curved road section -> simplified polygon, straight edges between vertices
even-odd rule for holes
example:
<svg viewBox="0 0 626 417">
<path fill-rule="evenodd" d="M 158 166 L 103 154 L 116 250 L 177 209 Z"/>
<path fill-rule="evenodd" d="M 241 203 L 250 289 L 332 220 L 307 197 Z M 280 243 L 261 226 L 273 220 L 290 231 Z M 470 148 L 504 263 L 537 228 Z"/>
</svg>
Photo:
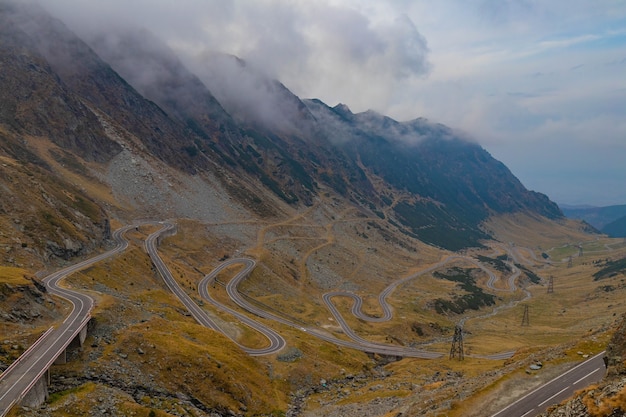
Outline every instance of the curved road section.
<svg viewBox="0 0 626 417">
<path fill-rule="evenodd" d="M 158 239 L 162 235 L 173 230 L 175 225 L 168 223 L 163 223 L 163 227 L 149 236 L 145 242 L 145 247 L 155 266 L 168 287 L 179 299 L 200 324 L 229 336 L 223 331 L 219 327 L 208 315 L 202 308 L 198 306 L 184 290 L 178 284 L 165 264 L 160 257 L 156 248 Z M 255 356 L 272 354 L 281 350 L 286 344 L 285 339 L 273 330 L 241 314 L 222 305 L 210 297 L 207 290 L 208 282 L 212 281 L 219 272 L 228 265 L 223 265 L 215 270 L 202 281 L 199 287 L 200 295 L 207 301 L 217 307 L 232 314 L 250 327 L 258 331 L 266 337 L 269 341 L 269 346 L 264 348 L 258 349 L 249 348 L 241 345 L 236 341 L 231 339 L 247 353 Z M 246 275 L 255 265 L 254 261 L 250 261 L 245 270 L 240 273 Z"/>
<path fill-rule="evenodd" d="M 354 340 L 350 341 L 337 338 L 315 328 L 306 327 L 261 309 L 246 301 L 244 297 L 240 294 L 237 288 L 241 281 L 246 278 L 255 265 L 255 261 L 244 258 L 238 258 L 232 259 L 222 264 L 202 281 L 200 290 L 206 294 L 208 285 L 218 272 L 228 266 L 239 264 L 247 265 L 245 269 L 230 280 L 226 287 L 226 291 L 233 301 L 242 308 L 251 313 L 257 316 L 276 321 L 308 333 L 325 341 L 341 346 L 371 353 L 376 353 L 384 355 L 395 356 L 425 358 L 438 358 L 443 354 L 400 346 L 389 345 L 371 342 L 361 338 L 353 332 L 348 325 L 345 331 L 348 336 Z"/>
<path fill-rule="evenodd" d="M 493 290 L 498 291 L 494 284 L 497 279 L 496 275 L 479 262 L 472 258 L 455 255 L 450 256 L 426 269 L 394 282 L 384 289 L 378 296 L 378 301 L 383 312 L 382 317 L 375 317 L 367 315 L 362 312 L 362 298 L 356 294 L 349 292 L 339 291 L 331 292 L 324 294 L 323 299 L 329 309 L 335 316 L 335 317 L 343 328 L 345 321 L 339 316 L 334 313 L 338 312 L 332 305 L 331 298 L 336 297 L 343 296 L 353 299 L 353 305 L 351 311 L 354 316 L 365 321 L 372 322 L 385 322 L 390 320 L 393 316 L 391 307 L 387 301 L 388 296 L 395 291 L 397 287 L 409 281 L 431 272 L 452 261 L 461 260 L 471 263 L 481 269 L 489 276 L 488 287 Z M 516 289 L 514 282 L 519 275 L 518 271 L 509 278 L 510 292 Z"/>
<path fill-rule="evenodd" d="M 202 298 L 214 306 L 236 317 L 250 327 L 264 335 L 269 341 L 268 348 L 254 349 L 239 345 L 246 353 L 253 355 L 263 355 L 275 353 L 285 347 L 286 341 L 272 329 L 244 315 L 221 304 L 210 296 L 208 288 L 219 272 L 232 265 L 243 264 L 245 268 L 229 281 L 226 287 L 227 294 L 240 307 L 257 316 L 282 323 L 334 344 L 367 352 L 401 357 L 438 358 L 443 354 L 412 348 L 370 342 L 358 336 L 349 326 L 332 302 L 332 297 L 343 296 L 353 299 L 352 313 L 360 319 L 372 322 L 382 322 L 390 320 L 393 315 L 387 298 L 399 285 L 432 271 L 453 260 L 465 260 L 477 265 L 489 275 L 488 287 L 494 290 L 495 275 L 481 264 L 470 258 L 459 256 L 451 256 L 434 265 L 391 284 L 382 291 L 378 297 L 383 313 L 381 317 L 368 316 L 362 312 L 362 298 L 352 292 L 334 292 L 324 294 L 323 299 L 326 305 L 351 341 L 337 338 L 316 328 L 304 327 L 287 319 L 258 308 L 248 302 L 238 291 L 238 286 L 250 273 L 256 265 L 254 260 L 244 258 L 232 259 L 220 265 L 200 282 L 198 290 Z M 114 232 L 113 237 L 117 244 L 114 249 L 49 275 L 43 281 L 50 293 L 68 300 L 73 306 L 71 313 L 57 329 L 51 328 L 0 376 L 0 417 L 5 416 L 13 405 L 21 401 L 28 392 L 77 335 L 90 319 L 94 301 L 90 296 L 58 286 L 61 280 L 71 274 L 124 251 L 129 245 L 123 236 L 125 232 L 138 225 L 128 225 Z M 536 414 L 552 402 L 566 396 L 569 391 L 603 374 L 599 355 L 563 374 L 564 380 L 556 379 L 534 391 L 491 417 L 518 416 L 528 417 Z M 162 227 L 146 239 L 145 248 L 153 263 L 168 287 L 180 300 L 200 324 L 225 334 L 203 309 L 198 306 L 178 284 L 157 252 L 158 239 L 163 235 L 174 230 L 176 226 L 167 222 L 161 222 Z M 509 279 L 509 291 L 515 291 L 514 281 L 520 275 L 516 267 Z M 497 358 L 501 359 L 511 356 L 508 352 Z M 566 389 L 562 388 L 568 382 Z"/>
<path fill-rule="evenodd" d="M 20 402 L 37 381 L 41 378 L 49 367 L 66 348 L 90 319 L 94 301 L 90 296 L 58 286 L 59 281 L 71 274 L 124 251 L 128 246 L 128 242 L 123 238 L 123 234 L 133 226 L 127 226 L 114 232 L 113 237 L 117 244 L 114 249 L 54 273 L 42 279 L 50 294 L 59 296 L 69 301 L 73 307 L 70 314 L 59 327 L 46 333 L 13 364 L 0 376 L 0 416 L 6 415 L 13 405 Z"/>
<path fill-rule="evenodd" d="M 270 342 L 270 346 L 263 349 L 253 349 L 240 345 L 237 341 L 232 340 L 237 344 L 245 351 L 252 355 L 262 355 L 274 353 L 283 348 L 286 344 L 284 338 L 272 329 L 224 305 L 212 298 L 208 291 L 208 287 L 215 281 L 215 278 L 223 269 L 236 263 L 231 261 L 224 263 L 203 278 L 203 280 L 199 283 L 198 290 L 201 297 L 210 304 L 219 309 L 232 315 L 251 328 L 264 335 Z M 244 263 L 245 267 L 234 279 L 241 276 L 246 277 L 256 265 L 255 261 L 246 258 Z M 227 286 L 227 291 L 231 298 L 235 299 Z M 238 292 L 235 297 L 239 296 Z M 222 333 L 226 334 L 223 330 Z"/>
<path fill-rule="evenodd" d="M 332 297 L 347 297 L 352 299 L 353 303 L 351 311 L 353 315 L 362 320 L 370 322 L 382 322 L 389 321 L 393 316 L 391 307 L 387 301 L 390 294 L 394 292 L 397 287 L 407 282 L 425 274 L 433 271 L 450 262 L 460 260 L 471 263 L 485 272 L 490 277 L 487 285 L 491 290 L 499 291 L 494 285 L 497 277 L 494 273 L 475 259 L 463 256 L 453 255 L 425 269 L 393 283 L 384 289 L 378 296 L 378 301 L 383 312 L 382 317 L 374 317 L 363 313 L 362 308 L 363 300 L 359 295 L 349 292 L 337 291 L 327 293 L 323 295 L 323 300 L 329 310 L 346 335 L 359 344 L 363 346 L 369 345 L 370 343 L 358 336 L 350 327 L 332 301 Z M 516 289 L 515 280 L 520 274 L 516 267 L 508 281 L 509 285 L 509 291 L 513 291 Z M 484 356 L 488 359 L 506 359 L 512 356 L 515 352 L 504 352 L 499 354 Z M 400 352 L 398 356 L 408 356 Z"/>
</svg>

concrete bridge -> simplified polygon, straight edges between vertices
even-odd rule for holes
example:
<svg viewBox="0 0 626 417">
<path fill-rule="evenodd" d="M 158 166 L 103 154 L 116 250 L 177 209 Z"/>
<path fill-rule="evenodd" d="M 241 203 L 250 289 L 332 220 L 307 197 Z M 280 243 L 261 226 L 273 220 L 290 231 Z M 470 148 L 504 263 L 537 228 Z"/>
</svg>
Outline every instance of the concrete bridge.
<svg viewBox="0 0 626 417">
<path fill-rule="evenodd" d="M 82 346 L 86 338 L 94 302 L 90 296 L 59 286 L 59 282 L 68 275 L 88 267 L 98 262 L 122 252 L 128 247 L 128 243 L 123 237 L 124 232 L 136 226 L 130 225 L 117 230 L 113 235 L 117 245 L 114 249 L 49 275 L 42 280 L 49 293 L 63 298 L 71 303 L 73 307 L 72 311 L 59 327 L 48 330 L 13 363 L 0 377 L 0 417 L 4 417 L 16 403 L 31 406 L 37 406 L 43 403 L 48 397 L 48 388 L 50 377 L 50 367 L 54 364 L 66 363 L 68 346 Z"/>
<path fill-rule="evenodd" d="M 48 388 L 50 381 L 50 367 L 55 364 L 63 364 L 67 362 L 67 350 L 82 347 L 86 339 L 91 316 L 89 314 L 85 319 L 70 327 L 62 326 L 57 329 L 51 328 L 47 331 L 0 375 L 0 416 L 5 416 L 14 405 L 19 404 L 31 407 L 39 406 L 48 399 Z"/>
</svg>

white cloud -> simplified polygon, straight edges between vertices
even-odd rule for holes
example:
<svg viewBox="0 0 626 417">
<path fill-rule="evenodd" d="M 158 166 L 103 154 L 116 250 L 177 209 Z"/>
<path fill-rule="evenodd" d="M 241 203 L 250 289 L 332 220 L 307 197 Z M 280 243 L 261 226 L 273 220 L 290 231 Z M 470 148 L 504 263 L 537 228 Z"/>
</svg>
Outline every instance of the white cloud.
<svg viewBox="0 0 626 417">
<path fill-rule="evenodd" d="M 320 98 L 331 105 L 344 101 L 356 112 L 371 108 L 401 120 L 422 116 L 468 131 L 511 168 L 528 186 L 542 185 L 539 190 L 566 200 L 582 199 L 586 193 L 599 201 L 600 176 L 608 183 L 618 176 L 626 179 L 626 169 L 611 161 L 624 157 L 624 128 L 626 48 L 626 2 L 610 0 L 437 0 L 392 0 L 383 2 L 371 0 L 238 0 L 224 1 L 182 0 L 175 2 L 163 0 L 108 0 L 42 0 L 44 6 L 55 12 L 80 33 L 99 25 L 110 29 L 123 22 L 144 25 L 182 53 L 193 54 L 214 50 L 238 55 L 264 68 L 300 96 Z M 597 178 L 592 188 L 567 186 L 577 173 L 582 178 Z M 536 181 L 541 172 L 553 180 Z M 559 169 L 570 174 L 565 178 L 556 175 Z M 583 155 L 589 157 L 587 163 L 577 163 Z M 564 148 L 571 157 L 562 158 Z M 529 170 L 527 160 L 535 161 Z"/>
</svg>

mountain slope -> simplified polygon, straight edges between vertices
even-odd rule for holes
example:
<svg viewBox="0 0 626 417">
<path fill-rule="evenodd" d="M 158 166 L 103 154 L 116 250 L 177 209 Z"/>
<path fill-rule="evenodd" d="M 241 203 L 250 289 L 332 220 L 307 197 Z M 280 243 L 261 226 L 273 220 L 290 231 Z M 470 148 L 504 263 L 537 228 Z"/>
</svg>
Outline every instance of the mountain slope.
<svg viewBox="0 0 626 417">
<path fill-rule="evenodd" d="M 38 52 L 35 41 L 20 28 L 19 21 L 23 20 L 11 4 L 0 4 L 0 86 L 0 121 L 16 133 L 47 137 L 58 145 L 75 152 L 86 160 L 105 161 L 109 159 L 120 151 L 120 147 L 107 137 L 95 114 L 82 102 L 61 82 L 45 57 Z"/>
<path fill-rule="evenodd" d="M 142 226 L 129 231 L 130 248 L 122 254 L 67 279 L 66 285 L 90 291 L 99 298 L 86 348 L 73 352 L 81 358 L 53 372 L 53 389 L 59 396 L 44 408 L 18 411 L 33 415 L 114 413 L 144 415 L 282 415 L 299 410 L 301 398 L 292 398 L 297 407 L 287 412 L 288 393 L 305 390 L 359 403 L 358 415 L 368 415 L 363 409 L 387 397 L 389 408 L 369 415 L 397 415 L 409 397 L 420 411 L 426 401 L 442 409 L 486 382 L 476 371 L 456 373 L 454 363 L 402 360 L 385 369 L 391 359 L 332 345 L 305 329 L 310 323 L 325 333 L 346 337 L 321 301 L 324 293 L 338 289 L 366 295 L 364 310 L 371 316 L 379 313 L 376 295 L 391 284 L 450 259 L 481 280 L 481 286 L 490 278 L 461 259 L 480 253 L 504 252 L 504 246 L 487 240 L 494 238 L 518 244 L 525 239 L 528 247 L 559 247 L 563 242 L 582 241 L 586 235 L 561 219 L 561 211 L 545 196 L 526 190 L 510 171 L 483 148 L 449 128 L 421 118 L 402 123 L 371 111 L 355 114 L 345 105 L 329 106 L 318 100 L 300 99 L 285 86 L 232 56 L 212 55 L 195 64 L 181 61 L 174 52 L 146 32 L 134 31 L 82 40 L 38 7 L 24 9 L 0 0 L 0 239 L 0 262 L 35 272 L 105 249 L 111 228 L 141 219 L 170 219 L 177 224 L 176 235 L 162 239 L 158 248 L 182 288 L 194 299 L 202 278 L 228 257 L 251 256 L 258 265 L 240 289 L 267 308 L 302 322 L 305 328 L 281 328 L 289 344 L 284 352 L 264 358 L 250 358 L 228 339 L 196 324 L 167 288 L 145 252 L 144 241 L 158 226 Z M 353 320 L 365 338 L 402 346 L 436 343 L 436 351 L 446 352 L 450 331 L 462 315 L 436 313 L 434 301 L 464 296 L 465 288 L 424 275 L 389 298 L 398 314 L 390 323 L 369 324 Z M 205 304 L 204 308 L 222 324 L 229 335 L 246 346 L 263 346 L 266 341 L 256 332 Z M 525 340 L 510 341 L 507 331 L 486 342 L 473 338 L 472 354 L 490 354 L 506 345 L 525 350 Z M 456 257 L 436 247 L 456 250 L 487 244 L 490 248 Z M 18 322 L 10 324 L 34 341 L 40 328 Z M 581 323 L 578 310 L 573 320 L 580 328 L 566 337 L 586 332 L 592 317 Z M 219 277 L 228 280 L 237 270 L 228 267 Z M 513 293 L 495 301 L 502 306 L 517 296 Z M 227 296 L 220 285 L 210 289 L 220 298 Z M 520 257 L 533 255 L 533 249 L 518 248 Z M 61 313 L 61 305 L 47 307 Z M 337 305 L 347 313 L 347 303 Z"/>
<path fill-rule="evenodd" d="M 208 166 L 206 159 L 193 151 L 193 135 L 183 126 L 172 119 L 159 107 L 142 96 L 121 77 L 88 46 L 61 22 L 51 17 L 40 7 L 33 5 L 17 8 L 4 14 L 13 27 L 19 28 L 30 39 L 29 48 L 43 57 L 61 83 L 85 104 L 110 118 L 141 141 L 148 151 L 174 166 L 189 173 L 194 173 L 197 169 Z"/>
<path fill-rule="evenodd" d="M 626 216 L 620 218 L 605 225 L 601 230 L 604 233 L 611 237 L 626 237 Z"/>
<path fill-rule="evenodd" d="M 59 89 L 58 100 L 71 105 L 66 113 L 86 115 L 76 119 L 85 125 L 84 142 L 67 142 L 67 135 L 55 134 L 66 141 L 57 143 L 86 161 L 93 160 L 106 163 L 121 152 L 120 143 L 134 143 L 147 154 L 144 158 L 157 158 L 183 174 L 217 177 L 230 193 L 243 188 L 251 197 L 243 202 L 264 201 L 259 195 L 264 188 L 292 206 L 311 205 L 320 193 L 330 191 L 347 199 L 369 215 L 386 220 L 400 231 L 437 246 L 453 250 L 479 245 L 491 236 L 481 229 L 481 223 L 494 214 L 528 212 L 551 218 L 561 217 L 559 209 L 544 196 L 526 190 L 504 165 L 492 158 L 482 147 L 461 137 L 449 128 L 420 119 L 402 123 L 373 112 L 354 114 L 343 104 L 332 108 L 317 100 L 301 100 L 280 83 L 267 77 L 236 58 L 225 56 L 211 56 L 194 66 L 198 76 L 187 69 L 168 48 L 145 32 L 130 32 L 114 37 L 96 36 L 91 42 L 107 62 L 62 24 L 35 6 L 21 11 L 12 6 L 6 6 L 3 15 L 7 30 L 5 37 L 13 40 L 13 49 L 5 49 L 8 63 L 18 46 L 39 60 L 50 76 L 41 83 Z M 20 119 L 16 111 L 5 113 L 4 121 L 10 126 Z M 58 114 L 59 125 L 73 125 L 70 115 Z M 43 90 L 35 96 L 47 109 L 46 95 Z M 11 73 L 24 73 L 25 64 L 11 68 Z M 30 78 L 17 79 L 26 89 Z M 36 125 L 56 126 L 45 120 L 39 120 Z"/>
<path fill-rule="evenodd" d="M 596 229 L 601 230 L 608 224 L 626 215 L 626 205 L 612 205 L 614 206 L 598 207 L 586 207 L 582 208 L 570 207 L 564 207 L 562 210 L 565 215 L 570 218 L 583 220 L 595 227 Z"/>
<path fill-rule="evenodd" d="M 99 171 L 120 165 L 118 159 L 136 165 L 133 161 L 148 159 L 163 162 L 173 169 L 175 175 L 193 175 L 203 171 L 202 181 L 208 180 L 219 189 L 228 189 L 229 198 L 240 201 L 252 211 L 267 215 L 277 212 L 272 202 L 259 197 L 262 183 L 250 184 L 253 179 L 228 170 L 228 161 L 209 147 L 202 146 L 202 138 L 177 118 L 170 117 L 163 109 L 140 94 L 123 79 L 84 42 L 38 6 L 4 2 L 0 10 L 4 24 L 3 51 L 6 78 L 2 90 L 5 100 L 2 123 L 17 133 L 49 137 L 65 150 L 78 156 L 78 164 L 93 161 L 100 163 Z M 134 207 L 146 206 L 146 212 L 161 212 L 161 216 L 173 216 L 170 204 L 161 204 L 155 199 L 147 204 L 145 199 L 136 199 L 137 193 L 159 195 L 170 190 L 172 181 L 163 181 L 163 185 L 150 192 L 132 189 L 111 179 L 101 178 L 114 188 L 113 192 L 125 199 L 136 200 Z M 42 88 L 35 88 L 41 75 L 31 75 L 33 63 L 22 58 L 34 56 L 47 78 L 40 82 Z M 30 110 L 22 112 L 35 121 L 21 122 L 19 108 L 27 106 Z M 68 128 L 83 129 L 73 136 L 67 133 Z M 141 177 L 148 173 L 132 169 Z M 188 210 L 183 209 L 178 215 L 187 215 Z M 120 177 L 119 172 L 112 172 L 113 176 Z M 23 89 L 23 94 L 12 94 Z M 20 128 L 20 122 L 28 128 Z M 96 176 L 107 175 L 100 172 Z"/>
<path fill-rule="evenodd" d="M 332 109 L 318 100 L 301 100 L 281 84 L 264 76 L 240 60 L 225 56 L 211 56 L 196 67 L 201 79 L 224 105 L 225 109 L 247 128 L 253 138 L 247 145 L 253 156 L 247 155 L 248 166 L 259 165 L 259 169 L 302 198 L 293 188 L 294 182 L 279 181 L 281 177 L 297 180 L 308 191 L 315 192 L 315 185 L 327 187 L 398 225 L 404 231 L 436 245 L 452 249 L 478 245 L 480 240 L 489 237 L 477 226 L 492 214 L 528 211 L 553 218 L 563 216 L 557 206 L 542 195 L 527 191 L 505 166 L 494 159 L 478 145 L 462 139 L 450 129 L 421 119 L 401 123 L 371 112 L 355 115 L 344 105 Z M 286 150 L 272 154 L 270 148 Z M 224 87 L 237 85 L 235 92 Z M 248 91 L 242 91 L 243 86 L 250 86 Z"/>
<path fill-rule="evenodd" d="M 340 105 L 332 109 L 317 100 L 306 101 L 317 120 L 323 120 L 327 136 L 354 161 L 358 161 L 371 174 L 382 179 L 396 191 L 393 204 L 382 192 L 378 195 L 383 202 L 387 201 L 391 209 L 388 213 L 421 239 L 449 249 L 459 249 L 468 245 L 475 245 L 488 236 L 477 226 L 492 214 L 531 211 L 550 218 L 561 217 L 560 209 L 543 195 L 527 191 L 502 163 L 495 160 L 482 148 L 476 144 L 459 138 L 451 129 L 420 119 L 401 123 L 372 111 L 354 115 L 346 106 Z"/>
</svg>

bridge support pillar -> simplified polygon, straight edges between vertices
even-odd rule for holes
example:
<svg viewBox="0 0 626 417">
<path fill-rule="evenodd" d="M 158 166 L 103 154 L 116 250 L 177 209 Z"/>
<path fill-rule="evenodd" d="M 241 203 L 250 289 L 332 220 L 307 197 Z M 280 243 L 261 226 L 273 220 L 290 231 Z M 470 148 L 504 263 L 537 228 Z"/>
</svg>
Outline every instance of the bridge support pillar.
<svg viewBox="0 0 626 417">
<path fill-rule="evenodd" d="M 28 392 L 25 396 L 20 403 L 20 405 L 25 406 L 32 408 L 38 407 L 42 404 L 48 399 L 49 395 L 48 388 L 50 380 L 50 374 L 47 370 L 42 376 L 33 386 Z"/>
<path fill-rule="evenodd" d="M 88 321 L 83 328 L 81 330 L 78 336 L 80 346 L 82 347 L 86 339 L 87 335 L 87 331 L 89 323 Z"/>
<path fill-rule="evenodd" d="M 55 365 L 67 364 L 67 349 L 64 349 L 54 362 Z"/>
<path fill-rule="evenodd" d="M 88 332 L 88 328 L 90 321 L 88 321 L 70 343 L 68 347 L 75 348 L 81 348 L 83 345 L 86 339 Z"/>
</svg>

